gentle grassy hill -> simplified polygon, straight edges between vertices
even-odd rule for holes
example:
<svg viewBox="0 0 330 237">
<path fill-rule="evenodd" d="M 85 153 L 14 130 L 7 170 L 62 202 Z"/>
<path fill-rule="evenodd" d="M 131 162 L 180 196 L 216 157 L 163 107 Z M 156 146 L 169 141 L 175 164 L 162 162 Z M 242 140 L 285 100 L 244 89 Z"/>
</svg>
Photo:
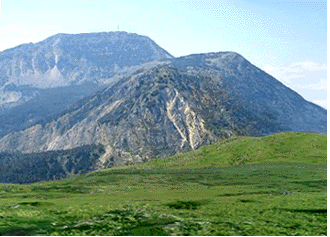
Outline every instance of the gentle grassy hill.
<svg viewBox="0 0 330 237">
<path fill-rule="evenodd" d="M 282 132 L 273 135 L 262 137 L 232 137 L 213 145 L 202 147 L 195 151 L 179 154 L 172 157 L 155 159 L 150 162 L 126 167 L 118 167 L 117 169 L 129 168 L 142 169 L 160 169 L 183 168 L 191 168 L 220 167 L 234 165 L 261 164 L 311 164 L 318 165 L 327 164 L 327 136 L 315 133 L 304 133 Z"/>
<path fill-rule="evenodd" d="M 295 133 L 280 133 L 271 136 L 259 138 L 241 137 L 232 138 L 214 145 L 202 148 L 193 152 L 182 154 L 166 159 L 158 159 L 152 162 L 123 168 L 109 169 L 77 176 L 72 178 L 56 181 L 43 182 L 27 185 L 0 184 L 0 235 L 214 235 L 312 235 L 327 235 L 327 178 L 326 153 L 326 136 L 317 134 Z"/>
<path fill-rule="evenodd" d="M 204 169 L 138 170 L 114 170 L 91 173 L 60 181 L 42 182 L 30 185 L 15 185 L 5 184 L 0 186 L 0 235 L 190 235 L 318 235 L 326 235 L 327 223 L 327 192 L 326 165 L 253 165 Z"/>
</svg>

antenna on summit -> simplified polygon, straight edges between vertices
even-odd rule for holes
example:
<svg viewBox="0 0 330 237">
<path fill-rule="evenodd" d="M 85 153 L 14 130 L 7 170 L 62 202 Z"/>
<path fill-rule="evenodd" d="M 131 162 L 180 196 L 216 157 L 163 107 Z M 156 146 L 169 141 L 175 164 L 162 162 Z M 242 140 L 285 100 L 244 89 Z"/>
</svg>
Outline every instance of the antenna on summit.
<svg viewBox="0 0 330 237">
<path fill-rule="evenodd" d="M 117 27 L 117 28 L 119 32 L 119 24 Z"/>
</svg>

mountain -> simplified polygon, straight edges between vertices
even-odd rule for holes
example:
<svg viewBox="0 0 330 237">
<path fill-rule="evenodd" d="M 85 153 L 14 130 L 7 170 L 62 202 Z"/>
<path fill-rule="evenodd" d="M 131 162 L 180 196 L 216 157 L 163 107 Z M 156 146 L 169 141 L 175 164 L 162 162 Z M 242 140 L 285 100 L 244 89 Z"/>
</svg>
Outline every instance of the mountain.
<svg viewBox="0 0 330 237">
<path fill-rule="evenodd" d="M 143 63 L 162 60 L 173 57 L 148 37 L 122 32 L 105 32 L 103 33 L 73 34 L 58 34 L 36 44 L 25 44 L 0 52 L 0 125 L 0 137 L 12 131 L 19 130 L 32 125 L 42 118 L 56 115 L 64 110 L 70 105 L 92 94 L 117 80 L 119 75 L 126 72 Z M 56 94 L 61 96 L 53 96 Z"/>
<path fill-rule="evenodd" d="M 55 119 L 39 123 L 24 130 L 8 134 L 0 140 L 0 151 L 38 152 L 53 150 L 64 150 L 91 144 L 102 144 L 105 148 L 105 154 L 100 162 L 106 167 L 111 167 L 138 161 L 146 161 L 158 157 L 165 157 L 170 155 L 195 149 L 203 145 L 227 138 L 233 135 L 244 135 L 259 136 L 271 134 L 283 131 L 293 131 L 326 133 L 326 110 L 305 100 L 295 92 L 288 88 L 271 76 L 254 66 L 240 55 L 233 52 L 213 53 L 193 55 L 179 58 L 166 59 L 156 65 L 146 68 L 142 66 L 88 99 L 77 104 Z"/>
</svg>

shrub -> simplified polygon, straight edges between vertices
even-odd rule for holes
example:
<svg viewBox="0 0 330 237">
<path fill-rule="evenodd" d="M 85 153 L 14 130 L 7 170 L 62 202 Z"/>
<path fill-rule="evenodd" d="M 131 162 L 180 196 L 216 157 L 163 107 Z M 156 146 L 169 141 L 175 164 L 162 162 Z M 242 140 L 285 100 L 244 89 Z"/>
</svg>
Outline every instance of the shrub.
<svg viewBox="0 0 330 237">
<path fill-rule="evenodd" d="M 194 210 L 201 206 L 202 205 L 208 203 L 208 201 L 204 200 L 198 200 L 194 201 L 192 200 L 187 201 L 183 201 L 177 200 L 177 201 L 166 204 L 168 207 L 176 209 L 185 209 Z"/>
</svg>

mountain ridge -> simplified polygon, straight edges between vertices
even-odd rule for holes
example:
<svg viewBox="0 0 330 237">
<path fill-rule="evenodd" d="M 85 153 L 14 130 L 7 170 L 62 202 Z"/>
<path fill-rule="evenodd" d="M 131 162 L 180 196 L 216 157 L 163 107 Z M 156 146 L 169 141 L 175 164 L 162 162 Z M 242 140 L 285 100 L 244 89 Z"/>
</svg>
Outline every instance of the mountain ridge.
<svg viewBox="0 0 330 237">
<path fill-rule="evenodd" d="M 6 78 L 10 80 L 10 83 L 15 83 L 21 85 L 30 85 L 43 88 L 47 88 L 72 84 L 82 83 L 91 79 L 96 80 L 111 77 L 113 73 L 126 66 L 131 66 L 140 64 L 148 61 L 157 60 L 165 58 L 174 58 L 170 54 L 160 47 L 148 37 L 130 33 L 122 32 L 102 32 L 100 33 L 70 34 L 65 34 L 61 33 L 50 37 L 40 42 L 36 43 L 25 44 L 0 52 L 0 75 L 2 78 L 0 84 L 3 85 Z M 6 70 L 2 67 L 10 65 L 11 70 Z M 47 78 L 52 78 L 55 82 L 47 80 Z"/>
</svg>

